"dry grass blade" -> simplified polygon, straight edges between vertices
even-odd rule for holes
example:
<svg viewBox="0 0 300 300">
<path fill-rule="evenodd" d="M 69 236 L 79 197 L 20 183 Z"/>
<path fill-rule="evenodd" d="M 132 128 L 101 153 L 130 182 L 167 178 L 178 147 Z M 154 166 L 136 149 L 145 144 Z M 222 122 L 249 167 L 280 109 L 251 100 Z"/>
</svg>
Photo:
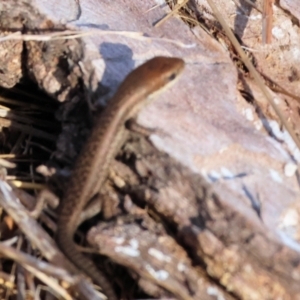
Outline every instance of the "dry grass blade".
<svg viewBox="0 0 300 300">
<path fill-rule="evenodd" d="M 17 156 L 14 154 L 0 154 L 0 158 L 3 159 L 7 159 L 14 158 Z"/>
<path fill-rule="evenodd" d="M 256 83 L 259 87 L 270 104 L 279 118 L 281 122 L 287 131 L 290 135 L 297 146 L 300 150 L 300 142 L 298 138 L 295 133 L 286 120 L 281 111 L 277 106 L 272 96 L 263 81 L 261 77 L 241 47 L 238 41 L 224 19 L 221 14 L 212 0 L 207 0 L 215 16 L 223 28 L 231 42 L 240 56 L 243 62 L 246 66 L 253 77 Z"/>
<path fill-rule="evenodd" d="M 8 127 L 17 129 L 21 131 L 30 135 L 44 139 L 51 141 L 56 141 L 57 137 L 54 135 L 50 134 L 46 132 L 21 123 L 9 120 L 5 118 L 1 118 L 0 116 L 0 126 L 3 127 Z"/>
<path fill-rule="evenodd" d="M 40 127 L 57 128 L 56 123 L 45 120 L 44 119 L 41 123 L 41 119 L 35 118 L 19 111 L 18 112 L 14 112 L 14 111 L 8 108 L 0 107 L 0 117 L 5 118 L 29 125 L 35 124 L 39 124 Z"/>
<path fill-rule="evenodd" d="M 25 102 L 27 101 L 22 101 L 8 97 L 4 97 L 0 95 L 0 103 L 4 103 L 10 105 L 16 105 L 19 107 L 24 107 L 37 110 L 47 112 L 52 113 L 56 110 L 50 109 L 52 108 L 41 106 L 43 105 L 38 105 L 31 103 Z M 17 94 L 23 95 L 28 97 L 33 100 L 37 100 L 40 101 L 41 99 L 33 94 L 33 93 L 30 94 L 26 92 L 16 88 L 10 89 Z"/>
<path fill-rule="evenodd" d="M 32 182 L 24 182 L 17 180 L 13 180 L 9 182 L 15 186 L 15 187 L 24 189 L 28 189 L 41 190 L 46 188 L 47 186 L 45 184 L 41 184 Z"/>
<path fill-rule="evenodd" d="M 8 161 L 0 157 L 0 166 L 6 168 L 15 168 L 16 166 L 16 164 Z"/>
</svg>

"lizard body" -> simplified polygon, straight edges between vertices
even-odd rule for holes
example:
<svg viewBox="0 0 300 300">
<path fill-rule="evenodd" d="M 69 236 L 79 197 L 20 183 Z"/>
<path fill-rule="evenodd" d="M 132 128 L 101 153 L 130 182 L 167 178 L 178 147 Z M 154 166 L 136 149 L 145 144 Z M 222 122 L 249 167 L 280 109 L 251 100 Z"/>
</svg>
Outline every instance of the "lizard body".
<svg viewBox="0 0 300 300">
<path fill-rule="evenodd" d="M 89 201 L 101 188 L 107 176 L 110 163 L 119 150 L 126 135 L 125 122 L 136 114 L 156 92 L 167 86 L 176 79 L 181 72 L 184 66 L 184 61 L 178 58 L 155 57 L 134 70 L 127 76 L 118 89 L 116 93 L 108 103 L 106 108 L 97 119 L 89 137 L 86 142 L 75 164 L 70 181 L 67 187 L 61 206 L 58 220 L 57 241 L 61 249 L 72 263 L 72 272 L 77 272 L 81 270 L 100 286 L 109 300 L 116 300 L 117 298 L 111 284 L 100 270 L 98 270 L 91 260 L 84 255 L 77 249 L 73 239 L 77 228 L 80 215 Z"/>
</svg>

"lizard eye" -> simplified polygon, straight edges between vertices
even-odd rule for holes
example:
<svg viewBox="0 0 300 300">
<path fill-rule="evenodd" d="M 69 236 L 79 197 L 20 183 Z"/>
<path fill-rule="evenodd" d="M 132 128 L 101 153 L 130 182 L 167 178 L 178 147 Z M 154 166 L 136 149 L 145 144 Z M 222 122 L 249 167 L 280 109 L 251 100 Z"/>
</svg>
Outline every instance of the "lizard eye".
<svg viewBox="0 0 300 300">
<path fill-rule="evenodd" d="M 177 74 L 176 73 L 172 73 L 168 78 L 169 81 L 173 81 L 176 77 Z"/>
</svg>

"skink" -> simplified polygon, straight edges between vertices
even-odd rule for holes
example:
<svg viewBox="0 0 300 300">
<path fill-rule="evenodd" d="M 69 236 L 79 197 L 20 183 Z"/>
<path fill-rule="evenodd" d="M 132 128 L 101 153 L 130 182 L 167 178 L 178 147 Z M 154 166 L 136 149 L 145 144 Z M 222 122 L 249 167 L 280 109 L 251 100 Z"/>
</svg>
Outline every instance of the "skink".
<svg viewBox="0 0 300 300">
<path fill-rule="evenodd" d="M 111 284 L 101 271 L 97 269 L 93 262 L 78 250 L 73 239 L 77 228 L 80 215 L 91 198 L 99 192 L 106 178 L 111 161 L 117 153 L 126 137 L 125 122 L 136 114 L 147 102 L 147 100 L 152 99 L 154 94 L 166 87 L 176 79 L 183 69 L 184 63 L 182 59 L 177 58 L 159 57 L 155 57 L 132 71 L 125 79 L 115 94 L 97 120 L 88 139 L 83 148 L 75 164 L 70 181 L 66 190 L 60 209 L 60 214 L 58 220 L 57 241 L 61 249 L 67 257 L 72 262 L 72 272 L 77 273 L 81 271 L 87 275 L 102 288 L 103 293 L 107 296 L 109 300 L 117 300 L 117 297 Z"/>
</svg>

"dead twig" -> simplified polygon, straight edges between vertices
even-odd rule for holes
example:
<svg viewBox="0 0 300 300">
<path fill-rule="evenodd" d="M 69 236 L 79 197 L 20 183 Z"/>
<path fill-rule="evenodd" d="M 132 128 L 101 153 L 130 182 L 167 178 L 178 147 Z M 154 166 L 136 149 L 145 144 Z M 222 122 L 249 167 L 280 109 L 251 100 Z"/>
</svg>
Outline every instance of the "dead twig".
<svg viewBox="0 0 300 300">
<path fill-rule="evenodd" d="M 265 44 L 270 44 L 272 41 L 272 33 L 273 13 L 273 4 L 274 0 L 264 0 L 263 3 L 263 9 L 262 28 L 262 43 Z"/>
</svg>

